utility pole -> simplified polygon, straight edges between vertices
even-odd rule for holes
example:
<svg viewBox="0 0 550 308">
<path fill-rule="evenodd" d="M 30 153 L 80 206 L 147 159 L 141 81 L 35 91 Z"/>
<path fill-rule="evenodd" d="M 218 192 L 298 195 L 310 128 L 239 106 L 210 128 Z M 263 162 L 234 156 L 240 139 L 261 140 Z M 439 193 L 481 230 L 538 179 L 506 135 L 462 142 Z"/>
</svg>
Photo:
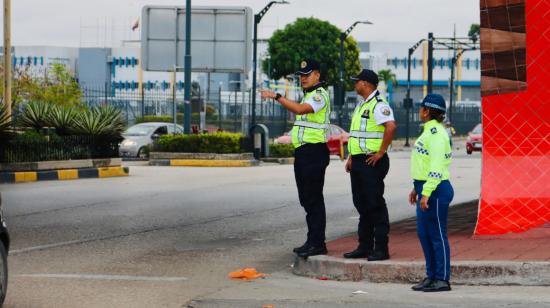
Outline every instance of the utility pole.
<svg viewBox="0 0 550 308">
<path fill-rule="evenodd" d="M 11 59 L 11 0 L 4 0 L 4 33 L 3 31 L 4 39 L 4 45 L 3 49 L 4 59 L 4 95 L 3 99 L 6 112 L 8 116 L 8 120 L 11 124 L 12 107 L 11 92 L 12 81 L 11 80 L 12 76 Z"/>
</svg>

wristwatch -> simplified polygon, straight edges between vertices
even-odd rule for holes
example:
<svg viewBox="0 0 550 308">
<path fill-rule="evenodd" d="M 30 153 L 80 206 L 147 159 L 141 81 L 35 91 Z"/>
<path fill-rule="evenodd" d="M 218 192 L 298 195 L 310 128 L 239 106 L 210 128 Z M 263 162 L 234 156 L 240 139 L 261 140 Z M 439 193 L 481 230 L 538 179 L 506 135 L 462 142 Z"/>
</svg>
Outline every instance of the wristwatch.
<svg viewBox="0 0 550 308">
<path fill-rule="evenodd" d="M 273 98 L 277 101 L 283 96 L 279 93 L 276 93 L 275 98 Z"/>
</svg>

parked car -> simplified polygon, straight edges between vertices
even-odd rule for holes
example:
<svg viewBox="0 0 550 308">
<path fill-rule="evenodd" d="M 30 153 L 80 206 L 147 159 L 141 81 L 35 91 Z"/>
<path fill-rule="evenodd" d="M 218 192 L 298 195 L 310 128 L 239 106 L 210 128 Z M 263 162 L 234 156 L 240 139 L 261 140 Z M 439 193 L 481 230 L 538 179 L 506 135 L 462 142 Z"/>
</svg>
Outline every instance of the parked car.
<svg viewBox="0 0 550 308">
<path fill-rule="evenodd" d="M 340 150 L 340 143 L 344 144 L 344 151 L 347 151 L 347 146 L 349 135 L 344 129 L 336 125 L 330 123 L 330 129 L 328 135 L 327 145 L 329 149 L 330 155 L 341 155 Z M 286 132 L 284 135 L 279 137 L 274 140 L 274 143 L 279 144 L 288 144 L 292 143 L 290 132 Z"/>
<path fill-rule="evenodd" d="M 472 152 L 477 151 L 481 151 L 482 149 L 482 128 L 481 124 L 477 124 L 472 131 L 469 132 L 468 135 L 466 142 L 466 150 L 467 154 L 472 154 Z"/>
<path fill-rule="evenodd" d="M 0 306 L 2 305 L 5 299 L 7 290 L 8 282 L 8 262 L 7 258 L 10 244 L 10 239 L 2 209 L 2 204 L 1 193 L 0 195 L 0 264 Z"/>
<path fill-rule="evenodd" d="M 148 154 L 148 146 L 152 145 L 153 141 L 162 135 L 171 134 L 178 134 L 183 133 L 183 127 L 180 125 L 170 123 L 156 122 L 149 122 L 135 125 L 130 127 L 122 134 L 124 139 L 119 146 L 119 157 L 130 157 L 147 158 Z"/>
</svg>

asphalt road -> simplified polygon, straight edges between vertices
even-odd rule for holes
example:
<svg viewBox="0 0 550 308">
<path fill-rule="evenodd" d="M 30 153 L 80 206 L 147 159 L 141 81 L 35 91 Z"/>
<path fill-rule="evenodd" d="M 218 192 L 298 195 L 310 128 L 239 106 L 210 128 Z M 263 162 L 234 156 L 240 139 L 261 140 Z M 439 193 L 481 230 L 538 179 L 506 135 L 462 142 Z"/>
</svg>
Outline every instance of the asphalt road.
<svg viewBox="0 0 550 308">
<path fill-rule="evenodd" d="M 290 273 L 290 265 L 293 261 L 292 247 L 302 244 L 305 238 L 304 212 L 298 204 L 292 165 L 266 165 L 248 168 L 189 168 L 140 166 L 136 161 L 132 165 L 129 177 L 0 185 L 12 243 L 9 260 L 10 282 L 5 307 L 259 307 L 271 301 L 279 307 L 303 307 L 306 302 L 318 302 L 320 307 L 332 307 L 338 303 L 351 306 L 364 302 L 362 298 L 349 301 L 350 289 L 370 287 L 373 297 L 363 296 L 382 306 L 392 302 L 399 307 L 399 300 L 385 301 L 379 290 L 410 294 L 406 285 L 362 285 L 342 283 L 330 287 L 334 292 L 326 292 L 326 287 L 318 282 L 294 276 Z M 327 238 L 332 239 L 355 231 L 357 218 L 351 199 L 349 177 L 343 170 L 345 164 L 334 158 L 327 171 L 325 194 L 328 221 Z M 392 152 L 386 191 L 391 220 L 397 220 L 415 215 L 414 210 L 407 203 L 407 195 L 411 187 L 409 177 L 409 154 L 405 152 Z M 451 170 L 457 203 L 476 199 L 479 194 L 480 153 L 469 156 L 456 153 Z M 272 276 L 260 281 L 244 283 L 227 279 L 228 272 L 245 267 L 253 267 Z M 473 296 L 472 302 L 494 304 L 491 300 Z M 524 294 L 525 290 L 512 288 L 507 294 Z M 422 303 L 403 300 L 404 306 Z M 542 303 L 532 296 L 528 303 Z M 488 287 L 488 292 L 499 293 Z M 536 294 L 545 295 L 533 288 Z"/>
</svg>

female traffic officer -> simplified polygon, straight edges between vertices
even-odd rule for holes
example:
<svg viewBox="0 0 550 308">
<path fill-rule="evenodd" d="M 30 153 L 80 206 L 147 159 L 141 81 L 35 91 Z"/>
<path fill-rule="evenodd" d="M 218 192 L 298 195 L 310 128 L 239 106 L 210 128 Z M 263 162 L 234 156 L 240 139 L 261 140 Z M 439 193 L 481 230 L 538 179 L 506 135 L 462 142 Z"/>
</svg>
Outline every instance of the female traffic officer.
<svg viewBox="0 0 550 308">
<path fill-rule="evenodd" d="M 417 233 L 422 247 L 426 262 L 426 278 L 411 288 L 416 291 L 434 292 L 451 290 L 449 281 L 450 277 L 450 254 L 447 230 L 448 209 L 454 195 L 453 187 L 449 181 L 448 167 L 451 160 L 451 149 L 449 136 L 446 131 L 445 127 L 442 123 L 445 117 L 446 107 L 445 101 L 440 94 L 428 94 L 422 101 L 419 113 L 420 119 L 425 123 L 423 132 L 416 142 L 411 157 L 411 170 L 414 186 L 409 196 L 409 201 L 412 205 L 416 204 L 417 222 Z"/>
</svg>

